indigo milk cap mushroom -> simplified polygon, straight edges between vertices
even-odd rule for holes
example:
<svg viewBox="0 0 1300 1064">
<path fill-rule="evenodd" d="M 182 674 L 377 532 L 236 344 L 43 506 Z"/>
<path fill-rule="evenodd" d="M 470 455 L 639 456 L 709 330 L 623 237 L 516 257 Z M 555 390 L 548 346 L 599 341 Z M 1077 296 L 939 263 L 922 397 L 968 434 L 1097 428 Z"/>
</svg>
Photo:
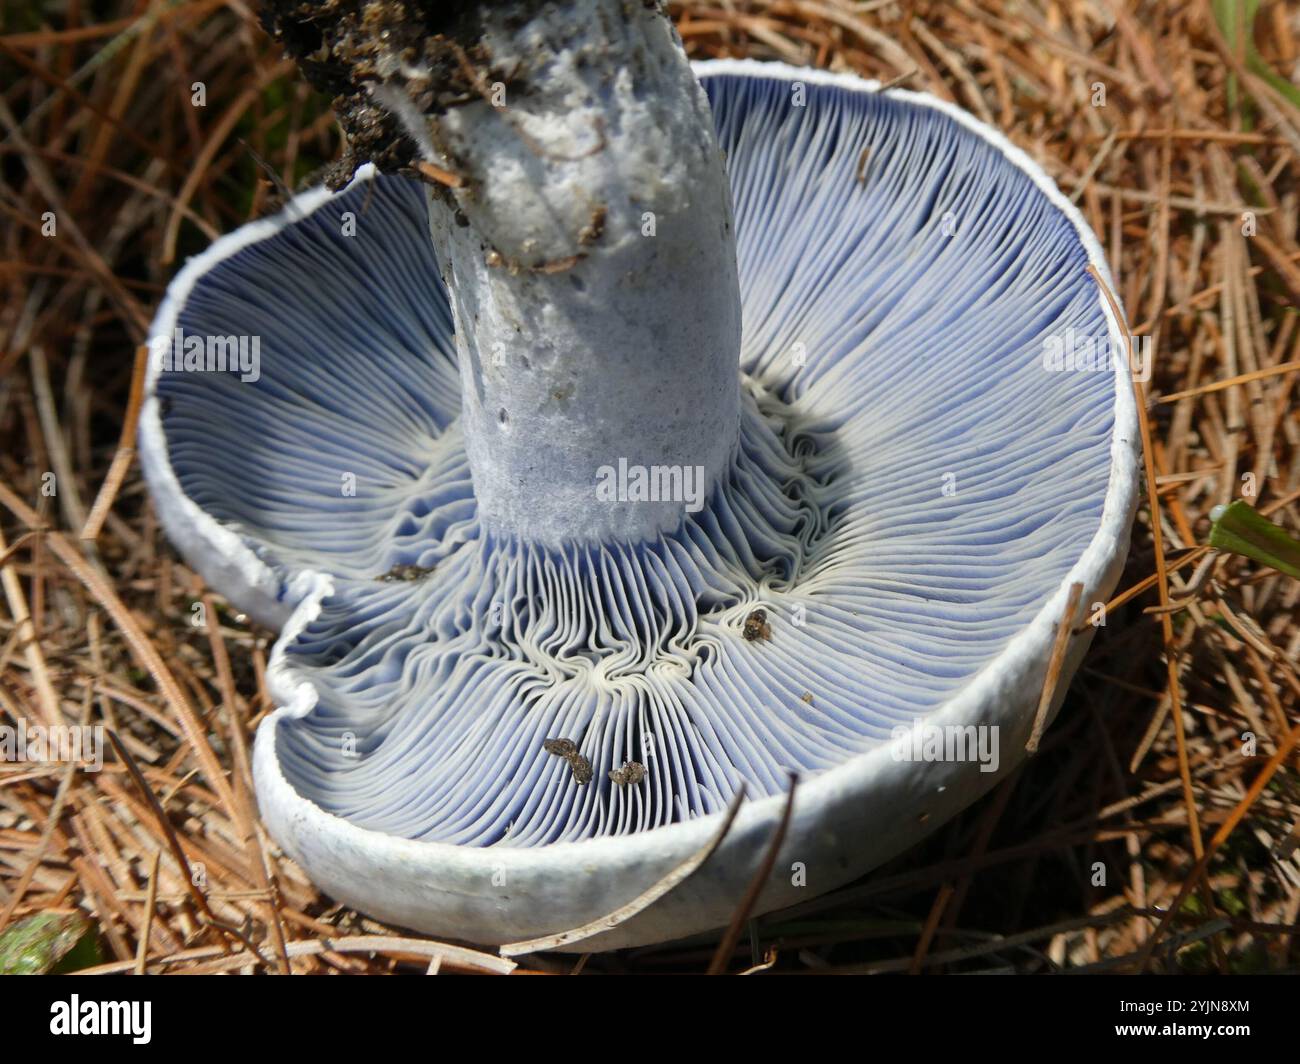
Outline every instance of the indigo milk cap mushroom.
<svg viewBox="0 0 1300 1064">
<path fill-rule="evenodd" d="M 277 708 L 259 727 L 254 766 L 260 810 L 273 836 L 325 892 L 376 917 L 432 934 L 496 945 L 581 926 L 627 904 L 705 845 L 741 786 L 748 799 L 713 857 L 644 912 L 573 949 L 604 949 L 681 937 L 727 923 L 781 815 L 790 772 L 800 775 L 791 822 L 761 912 L 840 886 L 899 852 L 987 790 L 1022 758 L 1072 583 L 1085 604 L 1105 600 L 1122 566 L 1137 492 L 1136 417 L 1126 364 L 1099 372 L 1053 371 L 1044 344 L 1071 331 L 1123 349 L 1123 330 L 1087 267 L 1108 278 L 1100 247 L 1076 210 L 1023 152 L 949 103 L 842 75 L 741 60 L 695 64 L 701 95 L 661 14 L 634 4 L 637 35 L 605 44 L 636 59 L 607 92 L 577 64 L 555 67 L 573 105 L 556 119 L 543 82 L 515 116 L 539 155 L 503 126 L 480 130 L 468 104 L 438 127 L 466 171 L 464 188 L 445 190 L 364 166 L 343 191 L 309 190 L 278 214 L 221 239 L 178 274 L 154 323 L 157 336 L 259 336 L 259 378 L 150 366 L 140 453 L 161 520 L 188 562 L 241 609 L 280 630 L 266 678 Z M 997 760 L 915 759 L 898 737 L 918 727 L 985 729 Z M 492 30 L 493 55 L 550 42 L 546 13 L 538 26 Z M 548 230 L 554 181 L 588 197 Z M 1052 711 L 1088 643 L 1088 627 L 1069 641 Z"/>
</svg>

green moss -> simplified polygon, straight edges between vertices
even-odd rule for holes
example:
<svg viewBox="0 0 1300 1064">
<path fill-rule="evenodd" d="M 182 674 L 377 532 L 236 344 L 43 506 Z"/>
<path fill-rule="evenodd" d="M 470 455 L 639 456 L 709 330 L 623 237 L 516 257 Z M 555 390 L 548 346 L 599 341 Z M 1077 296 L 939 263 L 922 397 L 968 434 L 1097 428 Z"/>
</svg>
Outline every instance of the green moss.
<svg viewBox="0 0 1300 1064">
<path fill-rule="evenodd" d="M 77 914 L 41 913 L 15 923 L 0 936 L 0 975 L 55 974 L 77 971 L 100 963 L 103 959 L 91 921 Z"/>
</svg>

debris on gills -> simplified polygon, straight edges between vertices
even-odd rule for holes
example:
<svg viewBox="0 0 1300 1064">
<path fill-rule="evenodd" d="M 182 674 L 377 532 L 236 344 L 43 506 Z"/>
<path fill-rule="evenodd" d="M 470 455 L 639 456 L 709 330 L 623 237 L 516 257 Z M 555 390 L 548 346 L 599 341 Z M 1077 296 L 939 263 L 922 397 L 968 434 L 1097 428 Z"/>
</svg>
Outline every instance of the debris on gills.
<svg viewBox="0 0 1300 1064">
<path fill-rule="evenodd" d="M 381 582 L 411 582 L 421 580 L 435 571 L 436 566 L 425 567 L 412 564 L 405 564 L 399 563 L 393 565 L 391 569 L 375 578 Z"/>
<path fill-rule="evenodd" d="M 645 777 L 646 772 L 644 764 L 634 761 L 628 761 L 619 769 L 610 770 L 608 776 L 614 783 L 620 786 L 631 786 L 640 783 Z"/>
<path fill-rule="evenodd" d="M 543 747 L 545 751 L 566 761 L 571 769 L 575 782 L 580 786 L 589 783 L 593 775 L 590 761 L 578 752 L 577 745 L 573 740 L 565 738 L 552 738 L 544 741 Z"/>
<path fill-rule="evenodd" d="M 746 618 L 742 630 L 743 639 L 751 642 L 766 641 L 771 638 L 771 626 L 767 619 L 767 612 L 760 607 L 751 611 Z"/>
</svg>

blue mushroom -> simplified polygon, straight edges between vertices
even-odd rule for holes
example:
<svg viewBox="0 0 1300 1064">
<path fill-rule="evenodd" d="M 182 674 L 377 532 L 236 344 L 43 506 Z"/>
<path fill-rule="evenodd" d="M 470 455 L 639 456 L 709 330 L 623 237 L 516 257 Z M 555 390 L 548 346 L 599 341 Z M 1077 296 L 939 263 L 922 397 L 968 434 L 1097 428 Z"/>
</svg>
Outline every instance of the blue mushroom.
<svg viewBox="0 0 1300 1064">
<path fill-rule="evenodd" d="M 985 792 L 1022 760 L 1073 583 L 1082 603 L 1055 690 L 1058 704 L 1092 632 L 1082 611 L 1115 587 L 1136 499 L 1138 431 L 1126 360 L 1049 358 L 1072 344 L 1123 352 L 1124 331 L 1088 266 L 1108 278 L 1100 247 L 1078 213 L 1027 155 L 958 109 L 930 96 L 778 63 L 681 61 L 652 69 L 653 89 L 602 80 L 557 120 L 534 108 L 493 126 L 461 108 L 426 139 L 408 99 L 376 89 L 451 186 L 363 168 L 341 192 L 317 188 L 217 242 L 177 275 L 158 314 L 139 447 L 161 522 L 187 561 L 241 610 L 280 631 L 266 679 L 277 708 L 259 727 L 254 762 L 258 802 L 269 832 L 325 892 L 376 917 L 430 934 L 498 945 L 581 927 L 632 902 L 708 843 L 740 790 L 747 798 L 717 850 L 696 872 L 642 911 L 572 948 L 588 951 L 661 941 L 725 925 L 754 873 L 798 774 L 790 827 L 759 912 L 838 887 L 898 853 Z M 619 119 L 591 124 L 586 106 Z"/>
</svg>

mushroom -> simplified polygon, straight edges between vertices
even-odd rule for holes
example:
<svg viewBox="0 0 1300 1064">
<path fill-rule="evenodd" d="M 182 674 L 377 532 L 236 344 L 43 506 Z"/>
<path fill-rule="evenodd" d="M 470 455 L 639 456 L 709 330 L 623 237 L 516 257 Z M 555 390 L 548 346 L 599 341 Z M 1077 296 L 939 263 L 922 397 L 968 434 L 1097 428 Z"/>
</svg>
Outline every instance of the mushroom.
<svg viewBox="0 0 1300 1064">
<path fill-rule="evenodd" d="M 266 678 L 277 708 L 258 728 L 253 769 L 261 812 L 271 834 L 328 894 L 376 917 L 431 934 L 498 945 L 579 927 L 629 904 L 707 845 L 741 789 L 747 797 L 714 855 L 655 903 L 575 948 L 587 951 L 667 940 L 725 925 L 754 875 L 798 773 L 788 832 L 755 912 L 767 912 L 844 884 L 906 848 L 978 797 L 1022 759 L 1050 670 L 1053 714 L 1094 630 L 1065 605 L 1103 601 L 1118 579 L 1136 501 L 1138 431 L 1126 360 L 1094 371 L 1048 364 L 1067 337 L 1123 351 L 1124 328 L 1088 267 L 1108 279 L 1101 249 L 1077 211 L 1024 153 L 949 103 L 845 75 L 738 60 L 687 64 L 666 18 L 650 6 L 586 0 L 575 9 L 534 4 L 524 22 L 483 14 L 492 70 L 522 66 L 529 94 L 496 117 L 486 99 L 450 108 L 428 127 L 405 85 L 374 87 L 439 180 L 433 184 L 363 166 L 343 190 L 313 189 L 193 258 L 172 283 L 152 329 L 165 353 L 150 365 L 139 450 L 163 526 L 189 563 L 243 611 L 280 630 Z M 261 353 L 256 372 L 190 372 L 177 351 L 197 337 L 206 355 L 244 339 Z M 986 742 L 990 757 L 928 757 L 925 730 Z M 594 54 L 572 43 L 575 24 L 602 43 Z"/>
</svg>

